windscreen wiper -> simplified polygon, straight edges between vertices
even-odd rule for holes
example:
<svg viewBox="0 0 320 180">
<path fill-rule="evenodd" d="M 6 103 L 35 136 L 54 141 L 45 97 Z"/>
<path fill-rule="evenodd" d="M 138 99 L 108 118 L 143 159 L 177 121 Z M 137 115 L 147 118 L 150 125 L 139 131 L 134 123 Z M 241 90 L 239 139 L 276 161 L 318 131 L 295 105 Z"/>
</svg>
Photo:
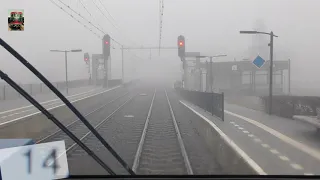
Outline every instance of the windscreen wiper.
<svg viewBox="0 0 320 180">
<path fill-rule="evenodd" d="M 35 75 L 52 91 L 56 94 L 77 117 L 84 123 L 87 127 L 97 138 L 107 149 L 131 175 L 136 175 L 133 171 L 128 165 L 117 153 L 106 141 L 97 131 L 85 118 L 70 102 L 67 98 L 63 96 L 61 92 L 54 87 L 55 86 L 51 84 L 49 80 L 48 80 L 33 66 L 24 58 L 1 38 L 0 39 L 0 45 L 1 45 L 11 54 L 16 58 L 26 67 Z"/>
<path fill-rule="evenodd" d="M 79 139 L 66 127 L 58 120 L 47 110 L 38 102 L 23 89 L 16 83 L 6 74 L 1 70 L 0 71 L 0 78 L 4 80 L 5 81 L 20 94 L 36 107 L 38 109 L 49 119 L 54 123 L 63 131 L 73 140 L 89 154 L 95 160 L 106 170 L 111 174 L 115 175 L 115 173 L 92 151 Z"/>
</svg>

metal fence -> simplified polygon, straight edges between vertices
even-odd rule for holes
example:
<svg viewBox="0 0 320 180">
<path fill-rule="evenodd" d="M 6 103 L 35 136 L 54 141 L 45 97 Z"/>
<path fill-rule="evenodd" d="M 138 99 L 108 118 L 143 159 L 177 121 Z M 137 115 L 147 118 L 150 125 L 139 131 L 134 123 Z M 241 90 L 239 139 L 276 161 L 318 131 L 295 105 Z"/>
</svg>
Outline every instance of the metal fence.
<svg viewBox="0 0 320 180">
<path fill-rule="evenodd" d="M 51 91 L 47 86 L 42 83 L 38 84 L 19 84 L 25 91 L 31 95 L 35 95 L 40 94 L 50 93 Z M 10 86 L 7 84 L 4 84 L 0 85 L 0 100 L 10 100 L 17 99 L 21 97 L 21 95 L 17 92 Z M 68 82 L 68 87 L 71 88 L 76 88 L 90 85 L 91 84 L 89 80 L 74 80 Z M 64 82 L 54 82 L 52 83 L 57 89 L 62 90 L 66 89 L 66 83 Z"/>
<path fill-rule="evenodd" d="M 213 93 L 196 91 L 192 91 L 181 89 L 177 89 L 177 90 L 181 96 L 182 97 L 188 101 L 211 113 L 213 115 L 214 115 L 224 121 L 224 94 L 222 93 Z"/>
<path fill-rule="evenodd" d="M 111 79 L 113 80 L 109 80 L 108 83 L 108 87 L 113 87 L 121 84 L 122 82 L 122 80 L 120 79 Z"/>
<path fill-rule="evenodd" d="M 302 96 L 276 95 L 277 96 L 273 96 L 272 107 L 272 112 L 273 114 L 278 116 L 287 118 L 291 118 L 295 115 L 316 116 L 318 115 L 317 111 L 319 111 L 320 107 L 320 97 L 314 96 Z M 269 96 L 265 96 L 260 98 L 262 99 L 265 108 L 265 112 L 268 112 L 269 102 Z"/>
</svg>

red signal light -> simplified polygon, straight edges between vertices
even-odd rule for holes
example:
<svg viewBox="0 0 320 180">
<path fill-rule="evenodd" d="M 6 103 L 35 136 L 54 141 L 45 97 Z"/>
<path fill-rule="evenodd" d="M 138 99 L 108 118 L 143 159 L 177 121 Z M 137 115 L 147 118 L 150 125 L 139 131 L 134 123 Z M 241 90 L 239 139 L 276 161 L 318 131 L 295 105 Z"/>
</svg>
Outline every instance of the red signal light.
<svg viewBox="0 0 320 180">
<path fill-rule="evenodd" d="M 179 46 L 183 46 L 183 42 L 181 40 L 179 43 Z"/>
<path fill-rule="evenodd" d="M 89 58 L 85 58 L 85 61 L 89 60 L 87 59 Z"/>
<path fill-rule="evenodd" d="M 105 44 L 109 44 L 108 40 L 107 42 L 106 40 Z"/>
</svg>

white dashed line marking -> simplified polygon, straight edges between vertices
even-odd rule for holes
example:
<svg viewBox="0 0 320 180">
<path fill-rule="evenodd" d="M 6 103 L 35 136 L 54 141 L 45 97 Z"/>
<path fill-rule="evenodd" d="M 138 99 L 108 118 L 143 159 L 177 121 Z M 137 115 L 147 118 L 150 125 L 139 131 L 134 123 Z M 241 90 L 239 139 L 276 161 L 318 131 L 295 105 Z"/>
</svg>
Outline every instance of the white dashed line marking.
<svg viewBox="0 0 320 180">
<path fill-rule="evenodd" d="M 261 142 L 261 139 L 257 138 L 255 138 L 254 141 L 257 142 Z"/>
<path fill-rule="evenodd" d="M 289 158 L 285 156 L 280 156 L 278 157 L 284 161 L 289 161 Z"/>
<path fill-rule="evenodd" d="M 290 163 L 290 159 L 286 156 L 282 155 L 278 155 L 279 158 L 284 161 L 287 161 L 293 169 L 297 170 L 301 170 L 305 169 L 300 165 L 295 163 Z M 249 131 L 247 131 L 243 128 L 238 125 L 234 122 L 229 122 L 232 124 L 236 127 L 238 127 L 239 130 L 242 130 L 243 133 L 248 134 L 249 137 L 255 137 L 254 140 L 256 142 L 262 142 L 262 140 L 256 137 L 252 134 L 249 134 Z M 270 152 L 274 154 L 281 154 L 275 149 L 270 149 Z M 260 145 L 264 147 L 264 148 L 268 148 L 271 147 L 267 144 L 262 144 Z M 304 175 L 308 175 L 310 176 L 315 174 L 312 173 L 304 173 Z"/>
<path fill-rule="evenodd" d="M 279 154 L 279 152 L 275 149 L 271 149 L 270 152 L 272 152 L 274 154 Z"/>
<path fill-rule="evenodd" d="M 301 165 L 293 163 L 291 163 L 290 166 L 296 170 L 302 170 L 304 169 Z M 277 156 L 282 160 L 285 161 L 289 161 L 290 163 L 290 159 L 288 157 L 281 155 Z M 270 153 L 271 152 L 274 154 L 281 154 L 275 149 L 270 149 Z M 271 147 L 267 144 L 261 144 L 264 148 L 268 148 Z M 254 141 L 257 142 L 262 142 L 261 139 L 257 138 L 254 138 Z M 315 174 L 309 173 L 304 173 L 304 175 L 313 175 Z M 254 135 L 252 134 L 248 134 L 249 137 L 254 137 Z M 249 133 L 248 131 L 244 130 L 243 131 L 243 133 Z M 244 129 L 245 128 L 239 127 L 237 128 L 240 129 Z"/>
<path fill-rule="evenodd" d="M 312 173 L 304 173 L 304 175 L 315 175 Z"/>
<path fill-rule="evenodd" d="M 267 132 L 281 140 L 286 143 L 293 146 L 298 149 L 310 155 L 319 160 L 320 160 L 320 151 L 309 146 L 299 142 L 279 132 L 264 124 L 257 121 L 240 115 L 235 113 L 229 112 L 231 111 L 224 110 L 225 112 L 226 113 L 234 116 L 239 118 L 256 126 Z"/>
<path fill-rule="evenodd" d="M 271 147 L 267 144 L 260 144 L 264 147 L 267 148 Z"/>
<path fill-rule="evenodd" d="M 228 144 L 231 148 L 235 150 L 235 151 L 240 157 L 244 159 L 245 162 L 249 164 L 256 173 L 260 175 L 265 175 L 267 174 L 258 164 L 239 147 L 236 144 L 236 143 L 225 134 L 224 133 L 221 129 L 210 120 L 208 119 L 200 113 L 195 110 L 187 105 L 187 104 L 181 101 L 179 102 L 188 108 L 204 120 L 211 125 L 212 128 L 221 136 L 222 140 Z"/>
<path fill-rule="evenodd" d="M 13 113 L 16 115 L 21 114 L 19 113 Z"/>
<path fill-rule="evenodd" d="M 303 168 L 301 165 L 297 164 L 293 164 L 295 163 L 291 164 L 290 164 L 294 169 L 298 170 L 302 170 Z"/>
</svg>

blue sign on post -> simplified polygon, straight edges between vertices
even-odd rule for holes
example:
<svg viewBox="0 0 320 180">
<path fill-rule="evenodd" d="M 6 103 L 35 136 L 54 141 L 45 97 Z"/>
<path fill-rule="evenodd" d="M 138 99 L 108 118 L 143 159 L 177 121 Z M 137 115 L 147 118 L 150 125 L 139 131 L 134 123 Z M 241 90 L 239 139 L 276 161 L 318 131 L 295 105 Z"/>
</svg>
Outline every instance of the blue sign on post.
<svg viewBox="0 0 320 180">
<path fill-rule="evenodd" d="M 265 60 L 258 55 L 253 61 L 252 63 L 257 67 L 260 68 L 264 65 L 265 61 Z"/>
</svg>

